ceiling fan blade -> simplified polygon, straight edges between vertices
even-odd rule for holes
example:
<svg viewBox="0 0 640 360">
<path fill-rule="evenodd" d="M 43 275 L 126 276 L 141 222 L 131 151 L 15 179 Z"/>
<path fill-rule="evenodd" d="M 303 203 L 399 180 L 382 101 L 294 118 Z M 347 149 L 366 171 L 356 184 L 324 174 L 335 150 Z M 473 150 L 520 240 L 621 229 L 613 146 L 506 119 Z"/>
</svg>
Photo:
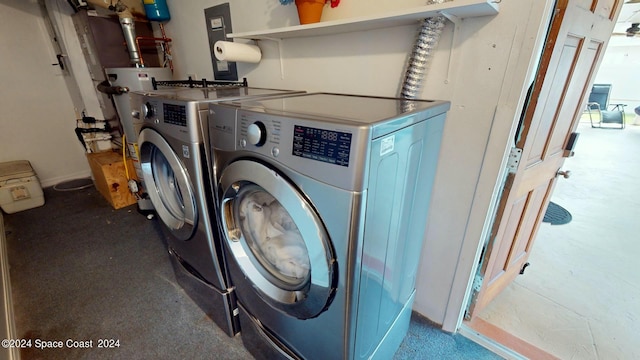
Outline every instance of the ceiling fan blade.
<svg viewBox="0 0 640 360">
<path fill-rule="evenodd" d="M 616 36 L 633 37 L 640 37 L 640 33 L 635 34 L 631 36 L 628 35 L 628 33 L 615 32 L 611 34 L 613 35 L 611 36 Z"/>
</svg>

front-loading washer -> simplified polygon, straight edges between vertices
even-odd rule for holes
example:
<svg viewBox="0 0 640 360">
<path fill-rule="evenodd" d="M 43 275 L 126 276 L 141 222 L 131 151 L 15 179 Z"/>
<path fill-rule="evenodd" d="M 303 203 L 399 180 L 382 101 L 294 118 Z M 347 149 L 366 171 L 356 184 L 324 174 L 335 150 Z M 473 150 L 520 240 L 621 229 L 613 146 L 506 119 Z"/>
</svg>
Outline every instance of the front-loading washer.
<svg viewBox="0 0 640 360">
<path fill-rule="evenodd" d="M 142 120 L 142 125 L 138 138 L 141 169 L 149 197 L 161 222 L 177 281 L 191 298 L 204 310 L 206 314 L 230 336 L 234 336 L 239 330 L 235 300 L 224 263 L 219 242 L 219 233 L 211 178 L 208 127 L 208 103 L 223 100 L 265 97 L 295 93 L 291 91 L 241 87 L 201 87 L 197 88 L 168 88 L 150 91 L 131 92 L 131 106 L 136 116 Z"/>
<path fill-rule="evenodd" d="M 230 278 L 235 287 L 242 331 L 241 336 L 248 350 L 257 358 L 349 359 L 392 358 L 408 330 L 415 289 L 415 282 L 427 214 L 445 119 L 450 103 L 441 101 L 423 101 L 318 93 L 279 98 L 209 104 L 211 143 L 216 177 L 222 241 Z"/>
</svg>

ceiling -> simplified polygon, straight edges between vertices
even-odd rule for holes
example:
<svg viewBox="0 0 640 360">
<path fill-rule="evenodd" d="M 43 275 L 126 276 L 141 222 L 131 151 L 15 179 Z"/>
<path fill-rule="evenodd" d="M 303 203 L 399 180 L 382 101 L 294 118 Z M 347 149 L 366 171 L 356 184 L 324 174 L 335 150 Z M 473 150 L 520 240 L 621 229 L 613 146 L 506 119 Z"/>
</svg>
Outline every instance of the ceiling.
<svg viewBox="0 0 640 360">
<path fill-rule="evenodd" d="M 627 0 L 623 5 L 619 16 L 613 32 L 616 33 L 625 33 L 627 28 L 631 27 L 631 23 L 640 23 L 640 0 Z M 636 38 L 640 40 L 640 37 L 636 36 Z"/>
</svg>

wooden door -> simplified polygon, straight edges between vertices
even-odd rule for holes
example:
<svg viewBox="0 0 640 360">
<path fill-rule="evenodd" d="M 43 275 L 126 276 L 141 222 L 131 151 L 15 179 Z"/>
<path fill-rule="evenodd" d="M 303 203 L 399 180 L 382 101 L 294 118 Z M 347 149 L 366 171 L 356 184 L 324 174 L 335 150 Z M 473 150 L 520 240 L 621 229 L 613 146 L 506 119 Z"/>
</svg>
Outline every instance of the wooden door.
<svg viewBox="0 0 640 360">
<path fill-rule="evenodd" d="M 541 223 L 564 160 L 570 154 L 565 149 L 571 134 L 576 128 L 591 85 L 622 4 L 622 0 L 558 0 L 530 97 L 516 142 L 516 147 L 522 150 L 522 155 L 516 171 L 508 175 L 498 208 L 490 239 L 479 271 L 483 279 L 479 291 L 473 295 L 467 319 L 478 313 L 515 279 L 527 261 L 534 242 L 538 227 Z"/>
</svg>

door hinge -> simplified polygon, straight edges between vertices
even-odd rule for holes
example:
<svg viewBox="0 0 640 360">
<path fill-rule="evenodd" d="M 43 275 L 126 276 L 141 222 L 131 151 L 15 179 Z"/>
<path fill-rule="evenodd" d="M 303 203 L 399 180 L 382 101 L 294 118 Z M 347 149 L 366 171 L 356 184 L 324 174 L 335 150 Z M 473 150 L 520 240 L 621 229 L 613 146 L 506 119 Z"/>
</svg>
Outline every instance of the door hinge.
<svg viewBox="0 0 640 360">
<path fill-rule="evenodd" d="M 484 277 L 480 274 L 478 272 L 474 278 L 472 286 L 473 291 L 478 292 L 479 292 L 482 286 L 483 281 Z"/>
<path fill-rule="evenodd" d="M 518 167 L 521 159 L 522 153 L 522 149 L 520 149 L 516 147 L 512 147 L 510 151 L 508 160 L 507 167 L 508 172 L 512 174 L 517 172 Z"/>
<path fill-rule="evenodd" d="M 464 315 L 464 319 L 468 321 L 471 320 L 471 314 L 470 309 L 475 302 L 480 291 L 483 283 L 484 276 L 479 273 L 477 273 L 474 278 L 471 289 L 471 294 L 469 298 L 468 303 Z"/>
</svg>

